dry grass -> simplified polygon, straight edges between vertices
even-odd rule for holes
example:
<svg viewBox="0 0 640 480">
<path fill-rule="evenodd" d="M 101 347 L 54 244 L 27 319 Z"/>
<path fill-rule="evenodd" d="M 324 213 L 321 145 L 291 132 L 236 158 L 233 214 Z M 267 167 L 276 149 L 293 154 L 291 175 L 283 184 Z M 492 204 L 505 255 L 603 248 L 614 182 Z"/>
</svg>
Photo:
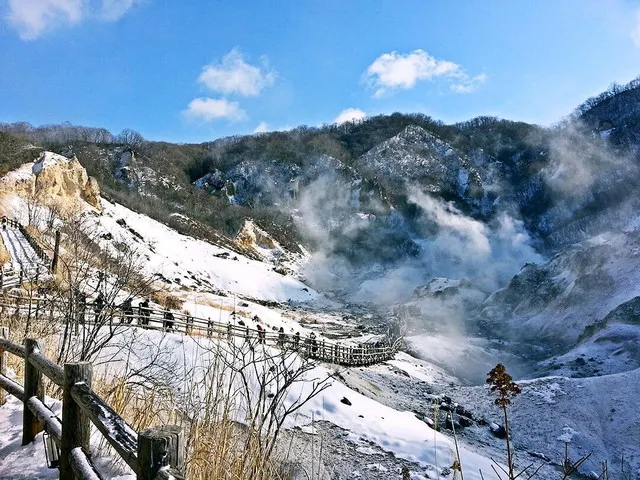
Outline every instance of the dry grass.
<svg viewBox="0 0 640 480">
<path fill-rule="evenodd" d="M 0 267 L 5 264 L 11 262 L 11 257 L 4 244 L 2 238 L 0 238 Z"/>
<path fill-rule="evenodd" d="M 32 338 L 44 340 L 44 350 L 43 355 L 49 358 L 56 358 L 57 351 L 59 347 L 59 339 L 58 332 L 53 328 L 51 323 L 44 318 L 34 319 L 30 322 L 28 333 L 26 330 L 26 323 L 24 317 L 9 316 L 6 311 L 0 316 L 0 325 L 9 327 L 10 331 L 9 339 L 14 343 L 23 344 L 25 338 Z M 23 384 L 24 371 L 25 367 L 23 359 L 14 355 L 8 354 L 8 366 L 13 372 L 18 383 Z M 54 398 L 61 400 L 62 396 L 61 389 L 45 377 L 44 380 L 45 391 L 48 396 Z"/>
<path fill-rule="evenodd" d="M 185 473 L 188 479 L 201 480 L 216 478 L 234 480 L 290 480 L 292 475 L 287 458 L 281 458 L 276 454 L 271 455 L 270 444 L 278 435 L 267 429 L 260 419 L 269 407 L 265 387 L 254 393 L 258 403 L 248 417 L 244 416 L 247 406 L 238 390 L 231 390 L 229 380 L 229 364 L 221 360 L 220 347 L 212 347 L 203 353 L 210 359 L 203 374 L 197 365 L 183 365 L 186 376 L 180 383 L 184 386 L 177 390 L 174 382 L 148 378 L 141 382 L 139 378 L 113 376 L 113 372 L 94 377 L 93 389 L 109 405 L 136 431 L 155 425 L 179 425 L 185 432 Z M 0 306 L 0 325 L 10 327 L 10 339 L 16 343 L 22 343 L 25 337 L 45 339 L 45 355 L 51 359 L 56 359 L 61 341 L 59 324 L 50 320 L 45 309 L 38 317 L 32 316 L 27 323 L 26 315 L 17 316 L 13 307 L 2 310 Z M 247 369 L 252 370 L 265 359 L 251 356 L 259 350 L 242 343 L 242 351 L 234 351 L 228 344 L 225 348 L 227 356 L 244 355 L 239 357 Z M 19 380 L 24 374 L 24 360 L 10 355 L 10 365 Z M 99 449 L 105 454 L 111 454 L 115 464 L 123 465 L 104 440 Z M 57 387 L 46 382 L 46 394 L 59 399 L 61 395 Z M 168 363 L 165 369 L 175 381 L 175 372 Z M 140 345 L 132 343 L 129 348 L 139 349 Z M 271 375 L 269 369 L 261 375 Z"/>
<path fill-rule="evenodd" d="M 167 292 L 161 291 L 156 291 L 151 294 L 152 301 L 166 308 L 177 310 L 181 309 L 184 303 L 184 301 L 175 295 Z"/>
<path fill-rule="evenodd" d="M 202 305 L 212 307 L 222 311 L 233 312 L 234 308 L 232 300 L 220 301 L 211 300 L 206 298 L 204 299 L 199 299 L 198 303 Z M 240 308 L 236 306 L 236 314 L 239 316 L 247 317 L 249 315 L 240 310 L 237 309 Z"/>
<path fill-rule="evenodd" d="M 180 413 L 175 407 L 177 400 L 171 390 L 160 386 L 145 388 L 130 384 L 123 378 L 108 378 L 104 376 L 93 382 L 93 389 L 136 431 L 152 426 L 174 424 L 183 427 L 185 435 L 185 475 L 191 480 L 225 479 L 232 480 L 291 480 L 292 474 L 287 469 L 284 462 L 265 458 L 260 433 L 231 419 L 235 400 L 230 396 L 209 395 L 201 407 L 199 419 L 190 419 Z M 101 453 L 107 453 L 114 456 L 104 440 L 100 447 Z M 123 464 L 116 459 L 114 463 Z"/>
</svg>

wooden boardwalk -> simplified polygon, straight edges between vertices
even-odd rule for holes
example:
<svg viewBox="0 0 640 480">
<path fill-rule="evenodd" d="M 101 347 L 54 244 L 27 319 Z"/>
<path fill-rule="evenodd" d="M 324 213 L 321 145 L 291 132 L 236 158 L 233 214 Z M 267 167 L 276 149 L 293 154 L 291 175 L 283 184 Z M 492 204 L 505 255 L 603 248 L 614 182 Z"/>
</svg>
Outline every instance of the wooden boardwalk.
<svg viewBox="0 0 640 480">
<path fill-rule="evenodd" d="M 271 330 L 260 330 L 236 323 L 215 321 L 172 311 L 173 319 L 165 319 L 165 311 L 151 309 L 141 312 L 136 307 L 131 311 L 124 311 L 121 306 L 105 305 L 100 309 L 94 304 L 87 304 L 83 312 L 76 311 L 78 324 L 101 325 L 110 328 L 138 328 L 201 337 L 218 338 L 238 338 L 248 342 L 265 345 L 281 349 L 294 350 L 305 357 L 328 363 L 346 366 L 363 366 L 376 364 L 392 359 L 403 345 L 402 337 L 374 343 L 343 343 L 311 335 L 305 336 Z M 6 295 L 0 298 L 0 315 L 14 316 L 27 315 L 48 315 L 55 310 L 54 301 L 45 297 L 31 298 Z"/>
</svg>

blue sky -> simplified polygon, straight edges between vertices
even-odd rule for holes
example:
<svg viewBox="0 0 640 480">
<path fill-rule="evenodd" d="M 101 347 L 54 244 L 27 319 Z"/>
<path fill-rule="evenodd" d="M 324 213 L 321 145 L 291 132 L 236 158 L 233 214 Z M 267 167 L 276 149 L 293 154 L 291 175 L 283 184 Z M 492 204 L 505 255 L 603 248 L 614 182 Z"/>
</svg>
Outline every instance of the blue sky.
<svg viewBox="0 0 640 480">
<path fill-rule="evenodd" d="M 598 93 L 614 81 L 622 83 L 640 75 L 640 2 L 633 0 L 542 0 L 342 1 L 79 0 L 0 0 L 0 122 L 25 121 L 35 124 L 66 122 L 105 127 L 116 133 L 126 127 L 140 131 L 147 139 L 186 142 L 206 141 L 223 136 L 292 127 L 301 124 L 314 125 L 379 113 L 422 112 L 450 123 L 482 115 L 492 115 L 548 125 L 559 119 L 588 97 Z"/>
</svg>

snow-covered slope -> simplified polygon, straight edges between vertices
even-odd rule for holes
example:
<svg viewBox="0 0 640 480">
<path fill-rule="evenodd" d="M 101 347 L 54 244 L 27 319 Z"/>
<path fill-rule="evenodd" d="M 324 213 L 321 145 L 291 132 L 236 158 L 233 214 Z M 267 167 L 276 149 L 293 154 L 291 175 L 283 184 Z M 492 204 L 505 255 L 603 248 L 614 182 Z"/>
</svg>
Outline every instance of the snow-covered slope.
<svg viewBox="0 0 640 480">
<path fill-rule="evenodd" d="M 26 239 L 18 229 L 8 228 L 0 231 L 3 242 L 12 259 L 11 266 L 12 270 L 36 270 L 40 267 L 44 267 L 43 263 Z"/>
<path fill-rule="evenodd" d="M 182 235 L 176 231 L 150 218 L 132 211 L 121 205 L 103 200 L 104 210 L 102 214 L 94 217 L 93 221 L 103 234 L 110 233 L 114 239 L 120 239 L 136 249 L 145 260 L 144 267 L 149 274 L 160 274 L 170 290 L 179 290 L 184 289 L 206 291 L 222 291 L 254 299 L 282 302 L 288 301 L 303 302 L 317 298 L 317 293 L 293 277 L 276 273 L 273 265 L 246 258 L 230 250 Z M 104 240 L 105 247 L 112 240 Z"/>
<path fill-rule="evenodd" d="M 483 304 L 480 323 L 495 336 L 528 341 L 550 347 L 555 351 L 570 347 L 604 327 L 603 321 L 614 309 L 640 295 L 640 229 L 630 229 L 621 233 L 606 233 L 574 245 L 558 254 L 542 265 L 528 264 L 511 281 L 507 287 L 492 294 Z"/>
<path fill-rule="evenodd" d="M 311 424 L 313 420 L 330 422 L 348 432 L 344 440 L 365 448 L 371 444 L 377 445 L 383 450 L 415 464 L 414 468 L 439 476 L 451 466 L 456 457 L 454 441 L 445 435 L 432 429 L 412 412 L 397 410 L 357 391 L 334 378 L 329 387 L 302 407 L 296 416 L 289 417 L 286 427 L 305 426 Z M 152 358 L 159 347 L 164 352 L 156 361 L 173 366 L 169 380 L 178 388 L 187 388 L 184 379 L 188 377 L 197 384 L 198 373 L 192 378 L 193 372 L 205 372 L 208 362 L 212 362 L 218 349 L 216 342 L 224 343 L 227 339 L 215 340 L 189 337 L 150 331 L 126 332 L 114 339 L 105 350 L 101 362 L 113 373 L 126 364 L 131 369 L 140 368 L 148 358 Z M 290 404 L 307 395 L 315 382 L 329 378 L 334 372 L 323 364 L 306 373 L 304 382 L 295 383 L 288 393 L 286 403 Z M 491 471 L 491 460 L 462 444 L 460 448 L 460 456 L 465 469 L 465 477 L 480 480 L 479 468 L 486 472 Z M 427 378 L 433 374 L 421 367 L 416 374 Z M 404 362 L 395 363 L 410 368 L 409 356 L 404 355 Z M 134 345 L 135 354 L 131 354 L 123 345 Z M 198 405 L 198 400 L 189 398 L 189 405 Z M 444 377 L 435 368 L 435 376 Z"/>
</svg>

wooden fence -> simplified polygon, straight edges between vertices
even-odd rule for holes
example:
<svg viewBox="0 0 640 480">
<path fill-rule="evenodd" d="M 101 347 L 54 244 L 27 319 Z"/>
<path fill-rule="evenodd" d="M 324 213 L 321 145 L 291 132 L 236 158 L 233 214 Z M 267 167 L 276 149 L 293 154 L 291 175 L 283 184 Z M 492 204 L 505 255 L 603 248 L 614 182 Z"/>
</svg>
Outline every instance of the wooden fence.
<svg viewBox="0 0 640 480">
<path fill-rule="evenodd" d="M 51 269 L 52 261 L 50 257 L 32 235 L 28 232 L 24 226 L 19 223 L 17 227 L 22 234 L 33 249 L 37 256 L 41 259 L 48 269 Z"/>
<path fill-rule="evenodd" d="M 306 357 L 330 363 L 349 366 L 362 366 L 376 364 L 393 358 L 403 343 L 401 337 L 383 344 L 377 343 L 373 344 L 366 342 L 355 345 L 344 345 L 339 342 L 271 330 L 262 330 L 252 329 L 238 321 L 224 323 L 171 311 L 171 319 L 164 318 L 167 312 L 163 311 L 158 312 L 151 309 L 126 308 L 122 305 L 112 305 L 100 306 L 98 311 L 95 305 L 87 304 L 77 314 L 77 323 L 98 324 L 113 327 L 113 322 L 147 329 L 167 331 L 208 337 L 226 335 L 230 337 L 240 337 L 248 341 L 253 341 L 278 347 L 294 349 Z M 45 310 L 41 306 L 46 305 L 50 307 L 51 299 L 43 298 L 22 298 L 14 296 L 15 305 L 8 304 L 0 299 L 0 308 L 13 307 L 17 315 L 21 309 L 27 310 L 30 316 L 34 311 L 36 315 Z M 52 261 L 47 254 L 21 224 L 14 219 L 2 217 L 10 227 L 19 229 L 37 254 L 46 264 L 49 269 L 53 268 Z M 0 274 L 0 288 L 17 284 L 15 280 Z M 22 270 L 17 283 L 21 284 L 23 279 Z M 56 251 L 59 239 L 56 239 Z"/>
<path fill-rule="evenodd" d="M 91 389 L 92 367 L 89 362 L 69 363 L 61 367 L 41 354 L 44 349 L 43 341 L 27 338 L 22 346 L 9 341 L 9 328 L 0 326 L 0 405 L 5 403 L 5 391 L 19 399 L 24 403 L 23 416 L 22 445 L 26 445 L 32 442 L 37 434 L 45 429 L 60 449 L 60 478 L 66 480 L 97 480 L 101 478 L 90 460 L 90 421 L 94 424 L 114 450 L 136 474 L 138 480 L 184 479 L 182 474 L 184 466 L 182 429 L 176 426 L 165 426 L 150 428 L 136 432 Z M 62 419 L 58 418 L 44 403 L 43 375 L 63 390 Z M 24 359 L 24 384 L 20 385 L 6 376 L 8 353 Z"/>
<path fill-rule="evenodd" d="M 25 238 L 36 254 L 44 263 L 49 269 L 51 266 L 51 259 L 42 247 L 20 222 L 12 218 L 6 217 L 2 217 L 2 224 L 6 224 L 10 228 L 18 229 Z"/>
<path fill-rule="evenodd" d="M 7 225 L 8 227 L 13 228 L 19 228 L 20 224 L 17 220 L 4 216 L 2 218 L 2 223 Z"/>
<path fill-rule="evenodd" d="M 42 247 L 21 223 L 14 219 L 7 217 L 2 217 L 2 224 L 7 226 L 18 230 L 25 238 L 43 264 L 49 271 L 53 270 L 52 260 L 47 253 Z M 28 277 L 33 277 L 32 273 L 38 274 L 41 265 L 35 265 L 30 269 L 21 268 L 17 271 L 13 270 L 5 270 L 0 265 L 0 289 L 21 285 Z M 27 274 L 25 277 L 25 271 Z"/>
<path fill-rule="evenodd" d="M 260 330 L 240 324 L 241 320 L 237 317 L 233 322 L 223 322 L 191 316 L 183 313 L 171 312 L 172 319 L 165 318 L 168 311 L 154 309 L 124 308 L 120 305 L 104 305 L 88 304 L 75 312 L 77 325 L 102 325 L 106 327 L 140 328 L 214 338 L 241 338 L 245 341 L 272 346 L 276 348 L 294 350 L 305 357 L 333 364 L 348 366 L 363 366 L 376 364 L 392 359 L 404 343 L 402 337 L 374 343 L 345 344 L 324 338 L 305 336 L 270 329 Z M 44 297 L 33 298 L 13 296 L 0 297 L 0 309 L 5 309 L 5 314 L 14 315 L 26 314 L 38 316 L 46 313 L 52 316 L 54 300 Z M 68 311 L 67 305 L 59 310 Z"/>
</svg>

